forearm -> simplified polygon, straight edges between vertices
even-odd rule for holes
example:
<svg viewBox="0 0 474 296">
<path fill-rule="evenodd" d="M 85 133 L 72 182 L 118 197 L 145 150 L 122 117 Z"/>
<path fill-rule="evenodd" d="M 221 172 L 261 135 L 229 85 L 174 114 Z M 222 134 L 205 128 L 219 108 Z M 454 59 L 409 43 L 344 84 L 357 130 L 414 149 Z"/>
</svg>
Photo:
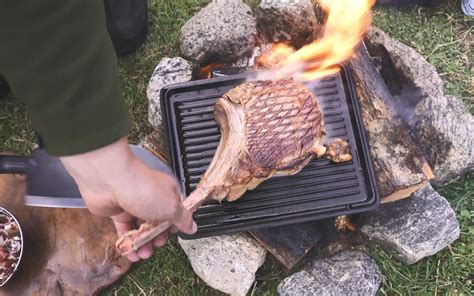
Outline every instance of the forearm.
<svg viewBox="0 0 474 296">
<path fill-rule="evenodd" d="M 61 0 L 45 0 L 26 4 L 21 1 L 7 1 L 0 6 L 0 40 L 8 41 L 0 47 L 0 72 L 7 80 L 15 97 L 24 102 L 33 127 L 42 138 L 44 147 L 49 154 L 60 156 L 78 154 L 94 150 L 112 143 L 128 134 L 131 127 L 130 120 L 119 85 L 118 68 L 114 50 L 106 27 L 103 1 Z"/>
</svg>

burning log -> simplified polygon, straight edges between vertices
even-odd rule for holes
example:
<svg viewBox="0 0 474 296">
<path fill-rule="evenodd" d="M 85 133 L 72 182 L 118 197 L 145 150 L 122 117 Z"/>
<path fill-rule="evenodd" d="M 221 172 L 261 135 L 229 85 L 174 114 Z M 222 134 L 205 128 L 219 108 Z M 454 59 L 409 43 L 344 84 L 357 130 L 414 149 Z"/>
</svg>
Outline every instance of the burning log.
<svg viewBox="0 0 474 296">
<path fill-rule="evenodd" d="M 379 192 L 382 198 L 382 202 L 388 202 L 407 197 L 417 190 L 425 186 L 434 175 L 422 152 L 411 135 L 409 127 L 396 112 L 393 103 L 393 98 L 381 76 L 375 66 L 364 45 L 356 51 L 356 56 L 350 63 L 353 70 L 353 76 L 360 105 L 365 128 L 367 132 L 376 174 Z"/>
<path fill-rule="evenodd" d="M 435 178 L 429 182 L 438 185 L 444 185 L 460 177 L 465 173 L 474 169 L 474 118 L 461 100 L 453 96 L 445 95 L 443 88 L 443 82 L 435 67 L 428 62 L 425 58 L 414 49 L 390 37 L 378 28 L 372 27 L 367 34 L 367 48 L 371 56 L 375 58 L 377 67 L 389 88 L 404 119 L 410 126 L 418 142 L 434 172 Z"/>
</svg>

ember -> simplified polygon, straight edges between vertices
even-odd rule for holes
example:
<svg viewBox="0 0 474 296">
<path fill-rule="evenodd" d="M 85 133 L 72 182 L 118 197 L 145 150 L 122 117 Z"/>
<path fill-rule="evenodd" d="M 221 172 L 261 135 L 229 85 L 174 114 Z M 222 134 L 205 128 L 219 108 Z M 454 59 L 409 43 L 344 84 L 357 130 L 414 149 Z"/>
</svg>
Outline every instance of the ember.
<svg viewBox="0 0 474 296">
<path fill-rule="evenodd" d="M 22 254 L 22 235 L 18 223 L 15 219 L 9 212 L 2 208 L 0 208 L 0 286 L 4 285 L 13 274 L 17 268 Z"/>
</svg>

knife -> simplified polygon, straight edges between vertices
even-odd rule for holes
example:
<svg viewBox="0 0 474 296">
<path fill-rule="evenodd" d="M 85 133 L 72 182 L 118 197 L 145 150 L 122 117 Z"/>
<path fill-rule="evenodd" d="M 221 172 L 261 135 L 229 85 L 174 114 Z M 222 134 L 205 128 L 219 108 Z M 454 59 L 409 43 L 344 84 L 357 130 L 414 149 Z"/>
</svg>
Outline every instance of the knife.
<svg viewBox="0 0 474 296">
<path fill-rule="evenodd" d="M 27 178 L 27 192 L 25 198 L 25 204 L 31 206 L 61 208 L 86 208 L 85 204 L 81 196 L 77 185 L 74 180 L 64 167 L 59 158 L 48 155 L 44 149 L 36 149 L 30 156 L 18 156 L 0 155 L 0 174 L 24 174 Z M 134 145 L 130 145 L 131 149 L 134 154 L 151 168 L 167 174 L 175 178 L 175 176 L 170 168 L 158 157 L 144 148 Z"/>
</svg>

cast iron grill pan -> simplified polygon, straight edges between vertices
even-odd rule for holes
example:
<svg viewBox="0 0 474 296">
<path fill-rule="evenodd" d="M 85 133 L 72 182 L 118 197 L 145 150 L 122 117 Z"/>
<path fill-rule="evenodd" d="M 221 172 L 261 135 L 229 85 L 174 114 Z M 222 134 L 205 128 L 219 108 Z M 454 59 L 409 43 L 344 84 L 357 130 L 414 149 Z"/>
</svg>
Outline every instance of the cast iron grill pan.
<svg viewBox="0 0 474 296">
<path fill-rule="evenodd" d="M 196 238 L 296 223 L 371 210 L 379 204 L 372 165 L 351 80 L 347 74 L 348 69 L 344 68 L 340 73 L 318 80 L 307 83 L 308 87 L 314 91 L 322 107 L 327 135 L 333 138 L 338 137 L 349 141 L 353 161 L 346 163 L 336 164 L 324 159 L 315 159 L 299 173 L 293 176 L 275 177 L 262 183 L 254 191 L 249 191 L 240 199 L 232 203 L 211 201 L 204 204 L 193 214 L 199 227 L 197 234 L 190 236 L 179 234 L 184 238 Z M 164 126 L 169 148 L 170 164 L 180 180 L 183 191 L 188 195 L 194 190 L 212 160 L 220 139 L 220 131 L 213 115 L 213 107 L 217 100 L 227 91 L 245 81 L 245 75 L 235 75 L 166 86 L 161 92 L 161 100 Z"/>
</svg>

